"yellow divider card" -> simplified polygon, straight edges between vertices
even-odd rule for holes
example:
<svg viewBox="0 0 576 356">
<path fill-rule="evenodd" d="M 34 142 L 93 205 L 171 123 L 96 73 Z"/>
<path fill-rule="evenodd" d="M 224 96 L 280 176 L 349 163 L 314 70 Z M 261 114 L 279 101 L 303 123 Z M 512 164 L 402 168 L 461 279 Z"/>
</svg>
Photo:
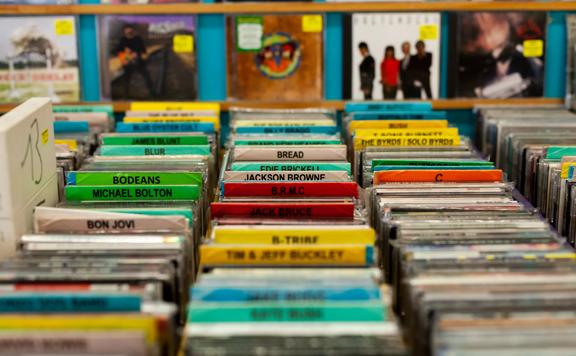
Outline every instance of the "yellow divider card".
<svg viewBox="0 0 576 356">
<path fill-rule="evenodd" d="M 374 129 L 357 129 L 354 136 L 354 149 L 357 150 L 372 146 L 381 147 L 406 146 L 456 146 L 460 144 L 460 140 L 457 128 L 449 128 L 427 129 L 386 129 L 382 130 Z"/>
<path fill-rule="evenodd" d="M 373 229 L 367 226 L 347 226 L 329 227 L 323 226 L 302 228 L 295 226 L 284 227 L 250 226 L 244 226 L 240 227 L 232 226 L 216 226 L 213 231 L 213 238 L 215 243 L 222 244 L 256 244 L 279 245 L 320 245 L 341 244 L 345 245 L 356 244 L 374 244 L 375 240 L 375 234 Z"/>
<path fill-rule="evenodd" d="M 157 321 L 154 316 L 150 315 L 127 314 L 107 315 L 63 315 L 0 315 L 0 331 L 15 330 L 77 330 L 88 331 L 93 330 L 97 331 L 106 330 L 141 330 L 145 333 L 147 342 L 152 345 L 157 343 L 159 338 L 157 326 Z"/>
<path fill-rule="evenodd" d="M 359 120 L 357 121 L 352 121 L 348 126 L 348 133 L 354 133 L 358 129 L 410 129 L 433 128 L 448 128 L 448 120 Z"/>
<path fill-rule="evenodd" d="M 281 266 L 311 266 L 315 265 L 338 266 L 364 266 L 371 265 L 373 261 L 373 245 L 292 245 L 288 246 L 242 245 L 208 245 L 200 246 L 201 258 L 201 264 L 208 266 L 258 265 Z"/>
<path fill-rule="evenodd" d="M 192 111 L 196 110 L 201 111 L 213 111 L 219 114 L 220 110 L 220 104 L 216 103 L 202 102 L 133 102 L 130 106 L 130 111 Z"/>
</svg>

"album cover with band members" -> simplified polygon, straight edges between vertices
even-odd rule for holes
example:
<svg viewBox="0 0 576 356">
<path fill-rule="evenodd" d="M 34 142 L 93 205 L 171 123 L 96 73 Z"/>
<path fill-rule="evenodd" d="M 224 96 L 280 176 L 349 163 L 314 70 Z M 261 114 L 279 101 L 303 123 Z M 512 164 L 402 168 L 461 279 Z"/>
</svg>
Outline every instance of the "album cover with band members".
<svg viewBox="0 0 576 356">
<path fill-rule="evenodd" d="M 100 36 L 103 97 L 115 100 L 193 100 L 197 98 L 197 70 L 195 50 L 196 17 L 191 15 L 173 16 L 159 15 L 123 16 L 111 15 L 100 17 Z"/>
<path fill-rule="evenodd" d="M 323 100 L 323 33 L 324 20 L 322 15 L 281 15 L 232 16 L 227 18 L 228 94 L 230 99 L 271 101 L 278 100 L 292 101 L 303 100 Z"/>
<path fill-rule="evenodd" d="M 450 55 L 448 68 L 449 68 L 448 94 L 452 97 L 501 98 L 526 97 L 538 97 L 543 95 L 545 71 L 545 44 L 547 17 L 546 12 L 460 12 L 451 18 L 451 47 L 456 51 Z"/>
<path fill-rule="evenodd" d="M 376 13 L 366 14 L 358 13 L 345 16 L 344 55 L 344 98 L 355 100 L 401 100 L 436 99 L 439 95 L 441 15 L 437 13 Z"/>
</svg>

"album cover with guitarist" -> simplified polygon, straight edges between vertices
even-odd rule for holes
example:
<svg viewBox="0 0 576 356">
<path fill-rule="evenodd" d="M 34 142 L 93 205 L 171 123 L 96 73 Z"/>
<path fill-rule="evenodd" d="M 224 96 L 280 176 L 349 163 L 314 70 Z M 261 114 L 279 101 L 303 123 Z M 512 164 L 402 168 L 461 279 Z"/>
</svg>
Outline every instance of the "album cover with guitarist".
<svg viewBox="0 0 576 356">
<path fill-rule="evenodd" d="M 323 23 L 324 19 L 322 15 L 283 15 L 240 15 L 227 17 L 228 95 L 231 99 L 246 100 L 274 101 L 323 100 Z"/>
<path fill-rule="evenodd" d="M 105 16 L 100 19 L 100 37 L 101 45 L 102 87 L 103 97 L 115 100 L 193 100 L 197 98 L 197 76 L 195 52 L 195 38 L 196 20 L 194 16 Z"/>
</svg>

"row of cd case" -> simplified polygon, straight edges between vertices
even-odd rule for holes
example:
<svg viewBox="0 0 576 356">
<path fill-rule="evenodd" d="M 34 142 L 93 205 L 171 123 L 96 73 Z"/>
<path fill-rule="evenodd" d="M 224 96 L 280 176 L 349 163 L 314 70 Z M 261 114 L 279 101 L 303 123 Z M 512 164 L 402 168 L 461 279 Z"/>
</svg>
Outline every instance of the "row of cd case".
<svg viewBox="0 0 576 356">
<path fill-rule="evenodd" d="M 206 122 L 219 115 L 218 109 L 208 113 L 206 109 L 178 113 L 156 108 L 142 110 L 134 106 L 124 122 L 113 124 L 110 106 L 55 107 L 55 135 L 60 178 L 61 202 L 55 207 L 36 207 L 34 214 L 34 232 L 21 237 L 19 256 L 1 263 L 1 287 L 5 292 L 1 299 L 1 319 L 14 322 L 11 328 L 22 331 L 5 338 L 25 338 L 32 341 L 10 354 L 40 354 L 48 349 L 57 354 L 75 354 L 174 355 L 179 348 L 190 284 L 194 281 L 198 267 L 198 247 L 207 228 L 208 203 L 212 197 L 218 153 L 218 135 L 213 124 L 171 124 L 168 118 L 184 114 L 193 122 L 199 117 Z"/>
</svg>

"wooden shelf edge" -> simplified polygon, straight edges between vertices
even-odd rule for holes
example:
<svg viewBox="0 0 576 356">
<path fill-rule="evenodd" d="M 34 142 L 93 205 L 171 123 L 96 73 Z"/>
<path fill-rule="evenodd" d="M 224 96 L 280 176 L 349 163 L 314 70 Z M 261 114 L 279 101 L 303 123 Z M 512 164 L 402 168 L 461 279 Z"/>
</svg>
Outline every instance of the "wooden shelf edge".
<svg viewBox="0 0 576 356">
<path fill-rule="evenodd" d="M 461 110 L 470 109 L 477 105 L 548 105 L 553 104 L 558 105 L 563 103 L 563 100 L 559 98 L 519 98 L 515 99 L 444 99 L 432 100 L 432 105 L 435 110 Z M 217 102 L 221 105 L 222 111 L 228 111 L 231 107 L 260 108 L 278 109 L 287 108 L 322 108 L 340 110 L 344 110 L 345 101 L 334 101 L 329 100 L 325 101 L 301 102 L 267 102 L 245 101 L 229 101 Z M 61 103 L 67 105 L 82 105 L 109 104 L 113 105 L 115 112 L 120 113 L 128 111 L 130 102 L 78 102 L 76 103 Z M 4 113 L 14 108 L 17 104 L 0 104 L 0 112 Z"/>
<path fill-rule="evenodd" d="M 543 11 L 571 11 L 576 10 L 576 2 L 572 1 L 410 1 L 394 2 L 370 2 L 348 3 L 344 2 L 324 3 L 309 2 L 259 3 L 219 3 L 215 4 L 201 3 L 157 4 L 133 5 L 126 4 L 116 5 L 94 5 L 90 4 L 60 5 L 0 5 L 0 14 L 5 15 L 93 15 L 116 14 L 221 14 L 274 13 L 300 13 L 361 12 L 402 11 Z"/>
</svg>

